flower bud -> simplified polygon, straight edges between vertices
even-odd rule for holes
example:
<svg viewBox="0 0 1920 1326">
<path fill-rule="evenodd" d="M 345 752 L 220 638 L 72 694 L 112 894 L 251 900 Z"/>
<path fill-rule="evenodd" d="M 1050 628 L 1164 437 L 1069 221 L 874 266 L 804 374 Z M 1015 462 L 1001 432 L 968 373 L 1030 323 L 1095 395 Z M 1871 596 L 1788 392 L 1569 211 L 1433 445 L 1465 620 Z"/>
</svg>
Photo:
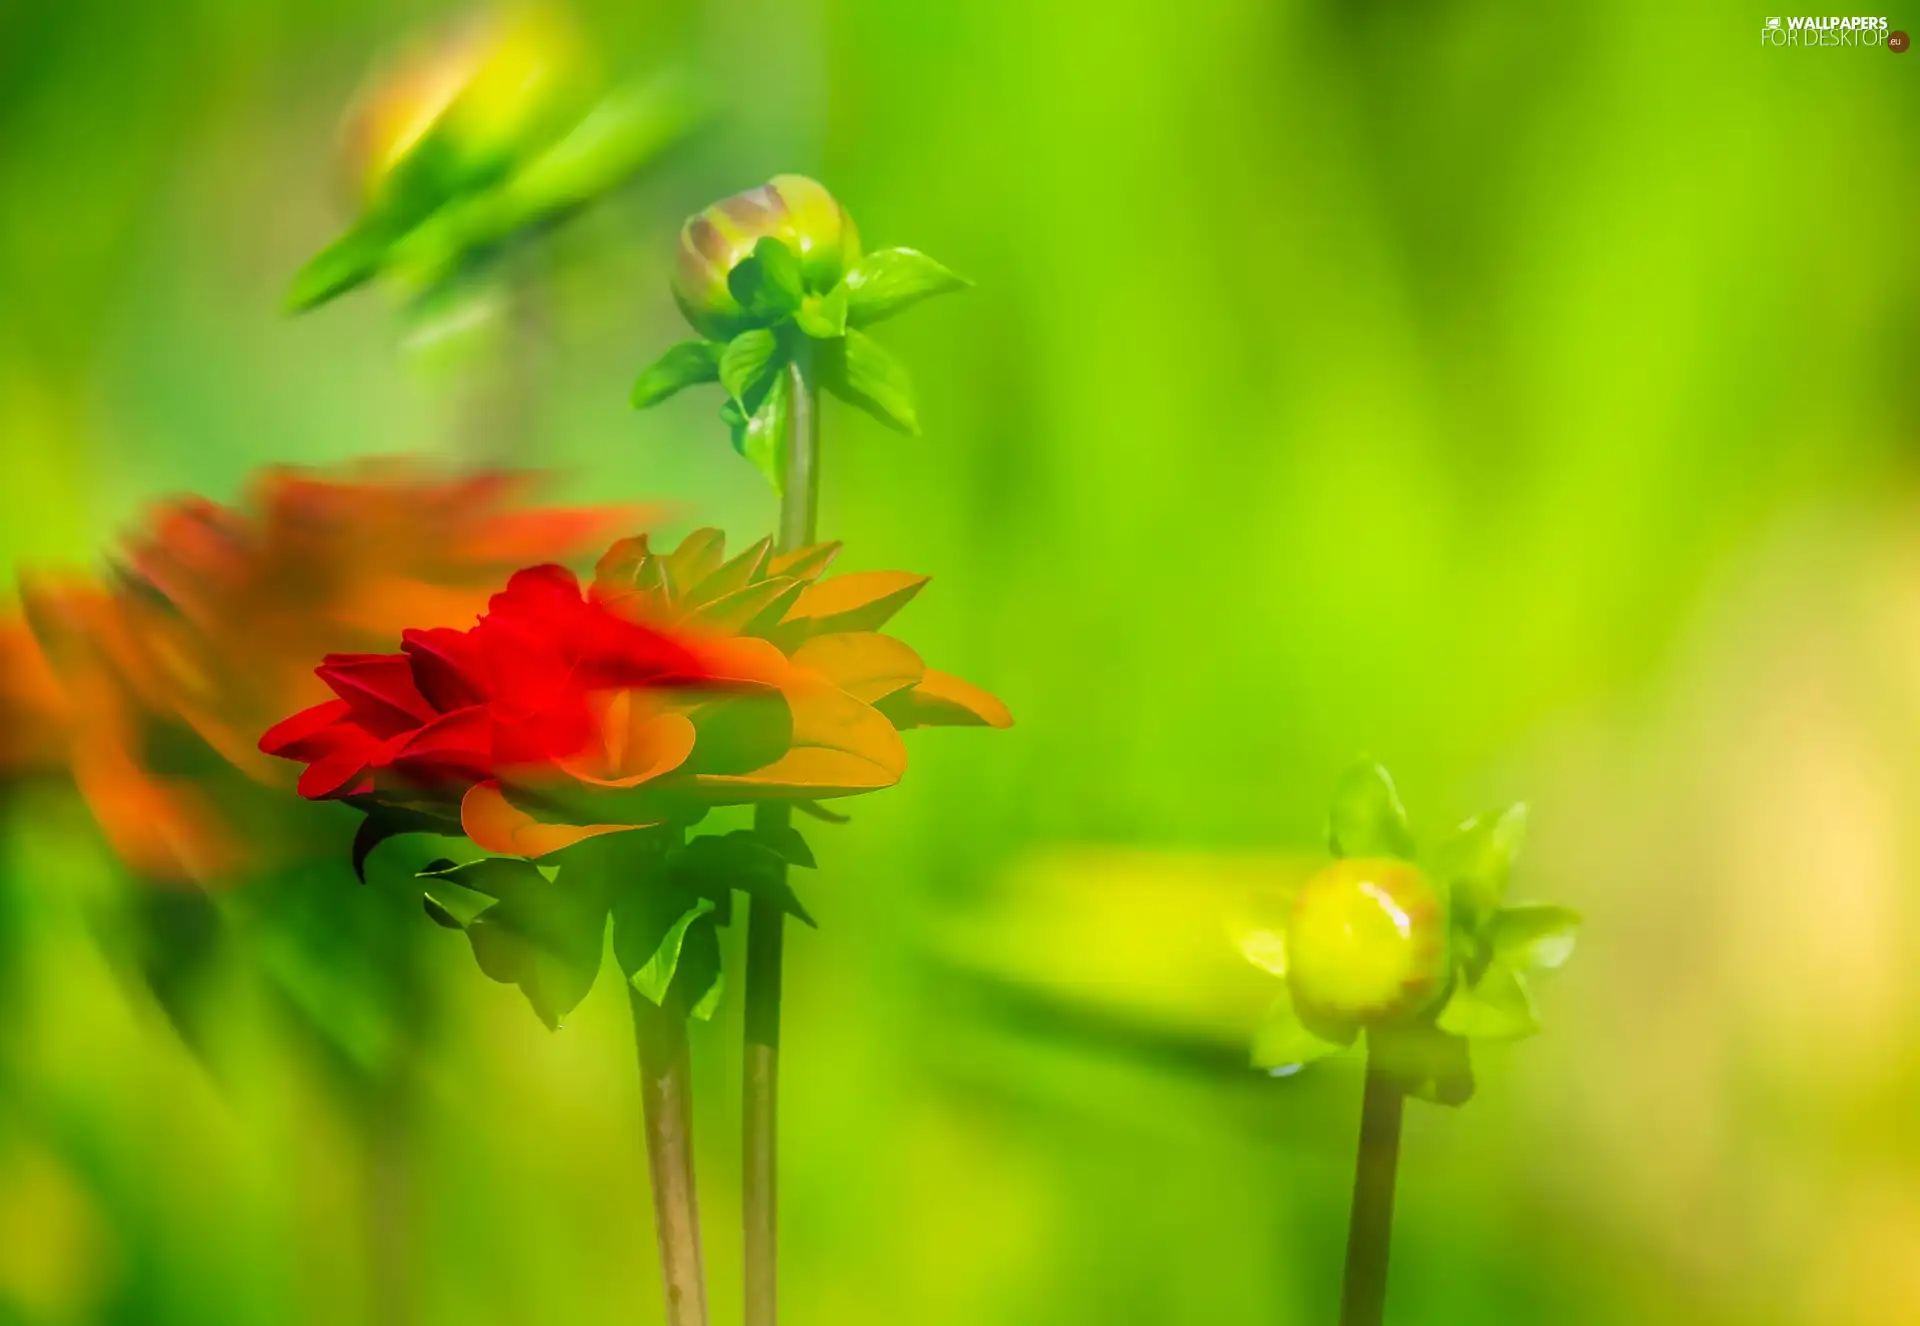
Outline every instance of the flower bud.
<svg viewBox="0 0 1920 1326">
<path fill-rule="evenodd" d="M 753 324 L 728 287 L 728 277 L 735 267 L 751 256 L 758 240 L 769 237 L 783 241 L 799 258 L 805 290 L 819 294 L 831 289 L 860 256 L 860 240 L 854 222 L 835 198 L 819 183 L 801 175 L 781 175 L 758 187 L 719 201 L 687 220 L 680 233 L 673 284 L 676 300 L 690 323 L 705 336 L 726 340 Z"/>
<path fill-rule="evenodd" d="M 1295 899 L 1287 930 L 1288 978 L 1296 1004 L 1304 1014 L 1345 1025 L 1388 1025 L 1421 1011 L 1442 991 L 1447 971 L 1447 918 L 1443 901 L 1429 878 L 1415 865 L 1398 859 L 1360 859 L 1339 860 L 1306 882 Z"/>
<path fill-rule="evenodd" d="M 342 166 L 362 204 L 375 206 L 386 195 L 399 167 L 432 135 L 445 155 L 434 163 L 435 186 L 451 194 L 497 179 L 554 138 L 578 108 L 583 79 L 583 55 L 577 35 L 563 19 L 547 8 L 516 7 L 468 20 L 404 55 L 377 78 L 349 114 L 343 138 Z"/>
</svg>

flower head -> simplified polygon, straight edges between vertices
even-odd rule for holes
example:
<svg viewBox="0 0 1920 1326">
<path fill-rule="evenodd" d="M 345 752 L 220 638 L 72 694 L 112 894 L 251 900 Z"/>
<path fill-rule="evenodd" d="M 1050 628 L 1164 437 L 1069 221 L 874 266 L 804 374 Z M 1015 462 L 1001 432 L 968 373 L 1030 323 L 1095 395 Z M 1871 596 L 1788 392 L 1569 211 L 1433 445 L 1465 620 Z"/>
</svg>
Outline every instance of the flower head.
<svg viewBox="0 0 1920 1326">
<path fill-rule="evenodd" d="M 1239 941 L 1248 959 L 1286 982 L 1255 1038 L 1254 1063 L 1273 1070 L 1291 1068 L 1338 1052 L 1365 1032 L 1370 1059 L 1410 1093 L 1453 1105 L 1465 1101 L 1474 1090 L 1467 1041 L 1519 1038 L 1538 1030 L 1525 974 L 1560 966 L 1570 954 L 1579 918 L 1566 908 L 1504 903 L 1508 879 L 1524 833 L 1524 806 L 1471 819 L 1423 865 L 1418 863 L 1404 812 L 1386 771 L 1370 763 L 1350 772 L 1337 791 L 1329 837 L 1338 860 L 1275 900 L 1267 919 L 1245 926 Z"/>
<path fill-rule="evenodd" d="M 858 229 L 842 205 L 820 183 L 801 175 L 778 175 L 762 185 L 716 202 L 688 219 L 680 230 L 673 280 L 674 297 L 690 323 L 709 339 L 726 340 L 756 325 L 771 325 L 787 312 L 767 303 L 746 307 L 730 285 L 735 273 L 755 258 L 761 240 L 777 241 L 796 260 L 797 294 L 819 296 L 833 289 L 861 255 Z M 750 302 L 763 275 L 757 272 L 741 283 Z"/>
<path fill-rule="evenodd" d="M 726 198 L 688 219 L 680 233 L 672 285 L 675 300 L 701 339 L 682 341 L 642 373 L 632 390 L 635 408 L 650 408 L 692 384 L 719 381 L 729 396 L 721 411 L 736 450 L 756 465 L 778 492 L 784 482 L 783 456 L 795 391 L 787 369 L 798 366 L 810 387 L 821 386 L 900 432 L 919 431 L 909 375 L 865 329 L 929 297 L 964 289 L 967 283 L 939 263 L 912 248 L 890 248 L 863 254 L 858 230 L 846 210 L 821 184 L 800 175 L 781 175 L 756 188 Z"/>
</svg>

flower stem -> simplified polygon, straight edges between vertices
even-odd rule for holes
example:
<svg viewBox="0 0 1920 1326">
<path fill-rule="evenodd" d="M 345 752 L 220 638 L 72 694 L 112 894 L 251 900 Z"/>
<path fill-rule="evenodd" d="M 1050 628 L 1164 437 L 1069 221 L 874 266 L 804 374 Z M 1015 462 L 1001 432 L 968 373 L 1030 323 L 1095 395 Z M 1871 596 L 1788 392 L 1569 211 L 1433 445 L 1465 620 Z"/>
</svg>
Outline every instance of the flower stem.
<svg viewBox="0 0 1920 1326">
<path fill-rule="evenodd" d="M 775 1326 L 778 1315 L 777 1270 L 778 1215 L 777 1194 L 778 1084 L 784 914 L 778 903 L 757 894 L 750 905 L 746 964 L 743 1093 L 743 1190 L 745 1293 L 745 1326 Z M 807 341 L 802 337 L 791 362 L 789 433 L 776 546 L 783 553 L 806 546 L 815 540 L 819 486 L 818 395 Z M 769 834 L 789 826 L 791 807 L 771 802 L 757 808 L 756 827 Z"/>
<path fill-rule="evenodd" d="M 629 995 L 642 1082 L 645 1129 L 667 1313 L 667 1326 L 707 1326 L 708 1318 L 694 1170 L 689 1051 L 685 1005 L 676 987 L 659 1006 L 630 986 Z"/>
<path fill-rule="evenodd" d="M 1379 1070 L 1369 1065 L 1365 1080 L 1360 1134 L 1354 1182 L 1340 1322 L 1342 1326 L 1381 1326 L 1384 1317 L 1393 1209 L 1404 1100 L 1403 1092 Z"/>
</svg>

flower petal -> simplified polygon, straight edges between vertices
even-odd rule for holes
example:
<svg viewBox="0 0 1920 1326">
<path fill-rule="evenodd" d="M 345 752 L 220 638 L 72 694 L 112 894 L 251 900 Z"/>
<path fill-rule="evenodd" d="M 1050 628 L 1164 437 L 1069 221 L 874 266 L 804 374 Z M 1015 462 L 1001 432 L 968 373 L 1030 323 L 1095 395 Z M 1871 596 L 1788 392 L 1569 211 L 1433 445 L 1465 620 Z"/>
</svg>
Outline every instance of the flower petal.
<svg viewBox="0 0 1920 1326">
<path fill-rule="evenodd" d="M 889 697 L 880 707 L 899 727 L 977 725 L 1005 728 L 1012 726 L 1013 718 L 1006 705 L 990 693 L 956 676 L 928 668 L 920 682 L 909 691 Z"/>
<path fill-rule="evenodd" d="M 544 823 L 509 803 L 499 782 L 490 780 L 471 787 L 462 800 L 461 815 L 462 829 L 472 841 L 486 851 L 535 859 L 596 836 L 626 831 L 649 826 L 637 824 L 564 825 Z"/>
<path fill-rule="evenodd" d="M 877 630 L 919 592 L 930 577 L 895 571 L 876 571 L 850 574 L 810 584 L 786 614 L 786 623 L 807 621 L 813 633 Z"/>
<path fill-rule="evenodd" d="M 916 686 L 927 672 L 919 654 L 897 639 L 875 632 L 838 632 L 812 637 L 793 654 L 793 664 L 816 672 L 827 681 L 868 704 L 875 704 L 896 692 Z"/>
</svg>

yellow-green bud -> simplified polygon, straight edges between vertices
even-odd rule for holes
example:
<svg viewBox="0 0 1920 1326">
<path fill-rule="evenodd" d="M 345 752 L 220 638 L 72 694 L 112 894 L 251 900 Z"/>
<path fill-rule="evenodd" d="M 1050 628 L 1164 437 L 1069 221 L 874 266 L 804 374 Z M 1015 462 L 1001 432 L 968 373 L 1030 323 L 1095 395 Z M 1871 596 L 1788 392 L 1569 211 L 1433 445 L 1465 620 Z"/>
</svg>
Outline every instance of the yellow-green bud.
<svg viewBox="0 0 1920 1326">
<path fill-rule="evenodd" d="M 728 275 L 753 252 L 756 242 L 769 236 L 785 243 L 798 258 L 806 291 L 821 294 L 831 289 L 860 257 L 860 240 L 854 221 L 825 187 L 805 176 L 779 175 L 766 184 L 719 201 L 688 219 L 680 233 L 673 283 L 675 298 L 690 323 L 703 334 L 714 339 L 728 339 L 754 324 L 728 287 Z"/>
<path fill-rule="evenodd" d="M 1286 944 L 1288 979 L 1295 1002 L 1304 1015 L 1346 1025 L 1386 1025 L 1417 1013 L 1439 995 L 1446 981 L 1448 958 L 1446 910 L 1439 892 L 1419 867 L 1402 860 L 1384 858 L 1338 860 L 1308 881 L 1296 896 L 1288 922 Z"/>
</svg>

